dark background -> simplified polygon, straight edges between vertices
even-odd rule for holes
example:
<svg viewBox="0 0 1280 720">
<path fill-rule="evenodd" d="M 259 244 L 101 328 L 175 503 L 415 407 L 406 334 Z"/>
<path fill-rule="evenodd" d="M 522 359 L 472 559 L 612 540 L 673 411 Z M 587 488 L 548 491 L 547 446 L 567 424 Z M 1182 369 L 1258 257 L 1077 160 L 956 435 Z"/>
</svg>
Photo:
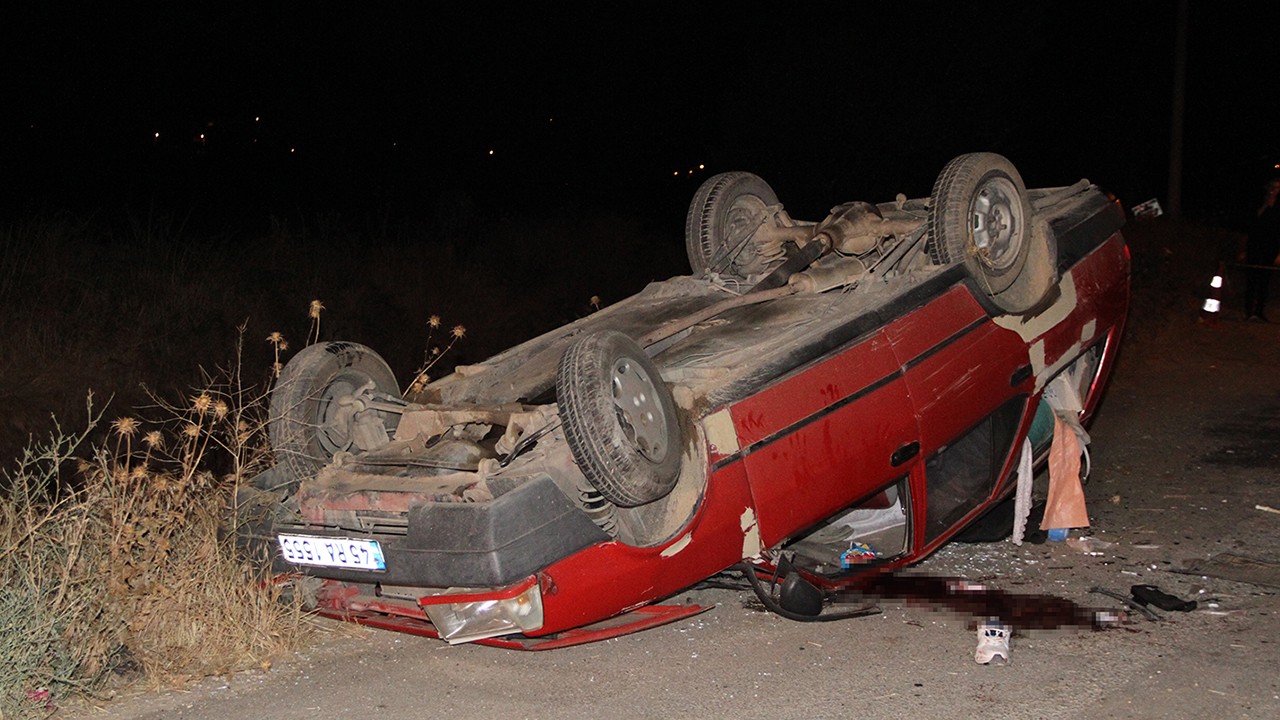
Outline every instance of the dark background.
<svg viewBox="0 0 1280 720">
<path fill-rule="evenodd" d="M 688 197 L 707 174 L 745 169 L 766 177 L 797 216 L 811 218 L 840 201 L 927 195 L 936 172 L 956 154 L 979 150 L 1002 152 L 1018 165 L 1030 185 L 1064 184 L 1086 176 L 1112 190 L 1129 205 L 1166 194 L 1177 5 L 1173 2 L 812 3 L 796 11 L 771 2 L 599 4 L 563 10 L 550 3 L 463 11 L 422 4 L 226 2 L 76 4 L 37 2 L 4 10 L 3 210 L 159 204 L 194 210 L 196 221 L 262 223 L 270 215 L 321 209 L 437 218 L 452 213 L 571 213 L 603 205 L 659 221 L 677 243 Z M 1187 215 L 1215 220 L 1250 205 L 1278 155 L 1277 10 L 1258 4 L 1192 2 L 1187 61 L 1185 206 Z"/>
</svg>

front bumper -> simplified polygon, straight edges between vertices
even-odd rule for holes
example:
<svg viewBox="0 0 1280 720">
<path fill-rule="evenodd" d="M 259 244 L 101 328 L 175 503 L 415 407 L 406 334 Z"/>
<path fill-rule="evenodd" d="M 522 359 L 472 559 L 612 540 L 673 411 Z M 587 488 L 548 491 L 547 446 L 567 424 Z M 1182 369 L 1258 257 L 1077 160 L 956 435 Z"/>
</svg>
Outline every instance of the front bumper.
<svg viewBox="0 0 1280 720">
<path fill-rule="evenodd" d="M 529 479 L 487 502 L 424 502 L 409 509 L 407 531 L 402 535 L 366 532 L 357 529 L 276 521 L 272 537 L 263 539 L 274 545 L 274 532 L 304 533 L 311 536 L 376 540 L 383 549 L 387 569 L 380 571 L 292 565 L 275 553 L 275 569 L 280 572 L 297 572 L 346 582 L 428 588 L 471 587 L 498 587 L 510 585 L 567 556 L 592 545 L 611 539 L 572 503 L 547 475 Z"/>
<path fill-rule="evenodd" d="M 477 644 L 516 650 L 550 650 L 613 638 L 656 627 L 705 612 L 710 606 L 688 604 L 640 606 L 596 622 L 552 633 L 543 633 L 521 626 L 522 595 L 531 603 L 535 594 L 539 603 L 547 580 L 541 576 L 532 576 L 510 586 L 482 591 L 426 596 L 415 600 L 373 597 L 360 594 L 357 588 L 336 582 L 326 583 L 316 594 L 319 605 L 316 612 L 325 617 L 372 627 L 432 638 L 444 638 L 452 643 L 473 642 Z M 505 612 L 513 612 L 517 616 L 506 623 L 491 622 L 497 614 L 486 607 L 479 612 L 471 611 L 487 603 L 506 604 Z M 441 614 L 433 611 L 433 606 L 446 607 L 445 613 L 462 616 L 463 622 L 439 628 L 433 619 Z M 524 625 L 533 625 L 533 612 L 523 614 Z M 487 614 L 487 627 L 480 628 Z"/>
</svg>

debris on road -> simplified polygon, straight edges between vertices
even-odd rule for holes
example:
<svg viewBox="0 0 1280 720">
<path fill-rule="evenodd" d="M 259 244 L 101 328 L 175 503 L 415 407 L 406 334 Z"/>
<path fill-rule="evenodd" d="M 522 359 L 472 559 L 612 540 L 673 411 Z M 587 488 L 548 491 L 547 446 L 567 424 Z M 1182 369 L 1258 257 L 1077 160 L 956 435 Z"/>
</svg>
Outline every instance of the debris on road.
<svg viewBox="0 0 1280 720">
<path fill-rule="evenodd" d="M 1206 560 L 1201 559 L 1189 561 L 1186 567 L 1180 569 L 1174 568 L 1170 571 L 1183 574 L 1206 576 L 1280 589 L 1280 563 L 1224 552 Z"/>
<path fill-rule="evenodd" d="M 1144 605 L 1125 595 L 1119 592 L 1096 586 L 1090 589 L 1089 593 L 1100 594 L 1115 599 L 1123 603 L 1130 608 L 1138 612 L 1151 621 L 1159 621 L 1163 619 L 1159 614 L 1151 610 Z"/>
<path fill-rule="evenodd" d="M 1131 586 L 1131 594 L 1136 601 L 1143 605 L 1153 605 L 1158 608 L 1168 611 L 1189 612 L 1197 607 L 1197 601 L 1186 601 L 1162 591 L 1157 586 L 1145 584 L 1139 584 Z"/>
<path fill-rule="evenodd" d="M 1114 543 L 1102 540 L 1092 536 L 1083 536 L 1079 537 L 1068 538 L 1065 542 L 1067 546 L 1081 553 L 1092 556 L 1101 556 L 1105 554 L 1104 550 L 1111 548 L 1116 544 Z"/>
</svg>

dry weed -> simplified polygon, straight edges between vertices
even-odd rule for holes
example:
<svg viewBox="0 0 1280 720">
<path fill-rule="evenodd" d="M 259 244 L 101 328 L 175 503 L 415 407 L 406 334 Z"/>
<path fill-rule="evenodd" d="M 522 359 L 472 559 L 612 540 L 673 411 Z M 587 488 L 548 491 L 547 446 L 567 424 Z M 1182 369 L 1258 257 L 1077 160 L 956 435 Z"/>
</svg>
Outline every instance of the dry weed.
<svg viewBox="0 0 1280 720">
<path fill-rule="evenodd" d="M 414 374 L 414 378 L 404 392 L 404 397 L 410 397 L 422 392 L 430 381 L 429 371 L 461 339 L 466 335 L 466 328 L 462 325 L 456 325 L 450 330 L 448 343 L 442 348 L 433 344 L 433 336 L 435 331 L 441 327 L 442 322 L 440 316 L 432 314 L 427 321 L 428 334 L 426 341 L 426 349 L 422 363 Z"/>
<path fill-rule="evenodd" d="M 0 718 L 47 715 L 48 704 L 73 691 L 93 692 L 111 672 L 129 666 L 153 685 L 172 685 L 196 677 L 270 666 L 272 659 L 296 646 L 305 628 L 300 603 L 282 601 L 280 587 L 267 581 L 259 564 L 237 552 L 232 521 L 239 484 L 265 465 L 264 394 L 242 385 L 237 364 L 216 374 L 184 404 L 155 403 L 162 417 L 147 422 L 128 415 L 112 422 L 107 438 L 87 448 L 86 438 L 100 417 L 90 408 L 91 428 L 73 436 L 58 429 L 46 443 L 32 444 L 12 471 L 4 471 L 0 515 Z"/>
<path fill-rule="evenodd" d="M 309 303 L 308 315 L 312 322 L 311 330 L 308 336 L 308 345 L 320 341 L 320 322 L 322 311 L 326 308 L 319 299 L 314 299 Z"/>
<path fill-rule="evenodd" d="M 92 573 L 94 549 L 87 539 L 92 527 L 83 497 L 66 489 L 63 475 L 73 455 L 84 442 L 88 432 L 72 435 L 56 426 L 48 441 L 29 445 L 13 469 L 2 471 L 4 498 L 0 505 L 0 717 L 21 717 L 46 715 L 53 700 L 73 690 L 91 687 L 100 679 L 110 654 L 98 637 L 85 637 L 80 633 L 97 614 L 96 582 Z"/>
</svg>

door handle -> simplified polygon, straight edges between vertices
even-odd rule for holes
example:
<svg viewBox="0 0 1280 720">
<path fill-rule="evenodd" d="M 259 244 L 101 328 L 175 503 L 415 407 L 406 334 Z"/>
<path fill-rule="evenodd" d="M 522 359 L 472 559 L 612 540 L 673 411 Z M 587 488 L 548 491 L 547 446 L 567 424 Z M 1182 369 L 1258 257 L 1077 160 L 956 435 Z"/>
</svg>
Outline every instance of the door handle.
<svg viewBox="0 0 1280 720">
<path fill-rule="evenodd" d="M 1010 383 L 1011 387 L 1016 387 L 1032 376 L 1032 369 L 1031 365 L 1023 365 L 1015 370 L 1010 379 Z"/>
<path fill-rule="evenodd" d="M 920 449 L 920 445 L 919 441 L 913 441 L 902 446 L 892 453 L 890 460 L 892 467 L 897 467 L 904 464 L 918 455 Z"/>
</svg>

